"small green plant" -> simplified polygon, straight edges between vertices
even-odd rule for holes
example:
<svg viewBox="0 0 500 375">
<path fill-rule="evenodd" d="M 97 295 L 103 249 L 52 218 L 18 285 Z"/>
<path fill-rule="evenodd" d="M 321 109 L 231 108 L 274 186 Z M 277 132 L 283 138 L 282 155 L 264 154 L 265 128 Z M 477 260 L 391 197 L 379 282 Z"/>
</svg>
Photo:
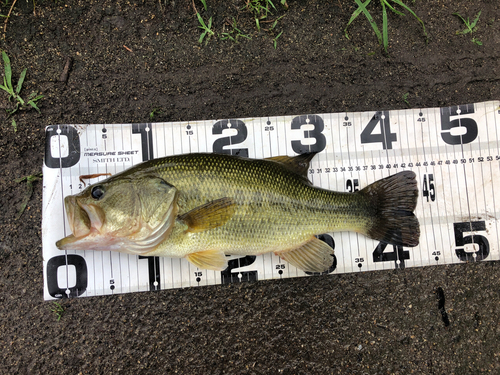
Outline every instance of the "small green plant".
<svg viewBox="0 0 500 375">
<path fill-rule="evenodd" d="M 14 180 L 18 183 L 22 183 L 20 182 L 26 181 L 27 189 L 25 196 L 20 206 L 19 212 L 18 213 L 16 217 L 16 220 L 18 220 L 24 212 L 31 197 L 33 192 L 33 182 L 34 182 L 41 179 L 42 175 L 43 174 L 35 174 L 33 175 L 27 176 Z"/>
<path fill-rule="evenodd" d="M 207 38 L 205 42 L 205 44 L 209 42 L 210 37 L 215 35 L 215 34 L 211 28 L 212 28 L 212 17 L 209 18 L 208 25 L 206 24 L 200 14 L 197 11 L 196 15 L 200 24 L 198 27 L 202 29 L 203 31 L 201 35 L 200 36 L 199 41 L 200 45 L 206 37 Z"/>
<path fill-rule="evenodd" d="M 468 16 L 467 20 L 458 13 L 454 13 L 452 14 L 458 17 L 462 20 L 466 27 L 465 29 L 461 31 L 457 31 L 456 34 L 459 35 L 459 34 L 464 35 L 470 33 L 472 34 L 476 29 L 477 22 L 479 21 L 479 18 L 481 14 L 481 11 L 479 11 L 475 18 L 471 23 Z M 471 38 L 472 42 L 478 45 L 483 45 L 481 44 L 483 43 L 474 37 Z"/>
<path fill-rule="evenodd" d="M 57 302 L 55 302 L 54 300 L 53 305 L 50 310 L 55 313 L 58 322 L 62 318 L 62 314 L 63 314 L 65 310 L 63 306 Z"/>
<path fill-rule="evenodd" d="M 233 17 L 233 21 L 231 26 L 232 30 L 228 32 L 223 32 L 221 38 L 221 40 L 231 40 L 235 42 L 238 42 L 238 38 L 242 37 L 243 38 L 250 39 L 252 38 L 248 35 L 244 34 L 237 26 L 237 22 Z"/>
<path fill-rule="evenodd" d="M 267 19 L 268 15 L 272 14 L 272 10 L 276 11 L 277 10 L 272 0 L 247 0 L 246 5 L 241 9 L 246 9 L 253 14 L 257 29 L 260 33 L 261 27 L 261 22 L 274 22 L 272 21 L 263 21 Z M 286 0 L 280 0 L 281 5 L 286 9 L 288 6 Z M 279 17 L 274 23 L 272 28 L 276 27 L 277 20 L 283 17 Z"/>
<path fill-rule="evenodd" d="M 154 118 L 156 114 L 160 114 L 164 112 L 159 108 L 156 107 L 152 109 L 149 115 L 151 121 L 153 121 Z"/>
<path fill-rule="evenodd" d="M 277 47 L 277 42 L 278 38 L 282 35 L 283 31 L 282 31 L 274 38 L 273 39 L 273 44 L 275 50 Z"/>
<path fill-rule="evenodd" d="M 409 93 L 407 93 L 409 92 L 405 93 L 402 95 L 402 99 L 405 104 L 409 107 L 410 107 L 410 104 L 408 100 Z"/>
<path fill-rule="evenodd" d="M 387 7 L 393 12 L 401 16 L 405 16 L 405 14 L 394 8 L 390 3 L 390 1 L 402 7 L 411 14 L 421 23 L 425 37 L 427 34 L 423 21 L 414 13 L 415 12 L 400 0 L 380 0 L 382 11 L 382 34 L 367 8 L 371 1 L 372 0 L 366 0 L 363 4 L 363 0 L 355 0 L 358 7 L 353 13 L 344 31 L 346 38 L 350 39 L 347 32 L 347 28 L 362 12 L 368 20 L 379 41 L 379 44 L 383 44 L 385 50 L 387 53 L 388 41 L 388 28 Z"/>
<path fill-rule="evenodd" d="M 27 72 L 27 67 L 22 71 L 16 86 L 15 89 L 12 84 L 12 70 L 10 60 L 6 52 L 2 50 L 2 56 L 4 64 L 4 74 L 3 85 L 0 84 L 0 88 L 5 91 L 9 94 L 9 101 L 14 98 L 16 106 L 13 110 L 8 110 L 9 115 L 14 114 L 17 110 L 21 109 L 25 109 L 31 107 L 35 109 L 40 113 L 40 111 L 37 105 L 37 101 L 43 98 L 43 95 L 39 95 L 35 92 L 32 92 L 28 97 L 26 101 L 20 96 L 21 89 Z M 13 124 L 14 128 L 17 129 L 14 123 Z"/>
<path fill-rule="evenodd" d="M 246 9 L 253 14 L 255 21 L 257 30 L 260 31 L 261 29 L 260 22 L 266 19 L 269 14 L 271 14 L 271 8 L 276 10 L 275 6 L 271 0 L 248 0 L 246 4 L 242 9 Z"/>
</svg>

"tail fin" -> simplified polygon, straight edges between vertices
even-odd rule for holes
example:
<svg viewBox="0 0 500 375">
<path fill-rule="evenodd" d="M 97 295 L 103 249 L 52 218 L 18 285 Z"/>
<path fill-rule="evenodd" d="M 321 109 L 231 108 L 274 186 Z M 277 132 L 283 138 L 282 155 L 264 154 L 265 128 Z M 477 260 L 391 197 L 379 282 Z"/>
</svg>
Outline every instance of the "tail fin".
<svg viewBox="0 0 500 375">
<path fill-rule="evenodd" d="M 411 171 L 404 171 L 377 181 L 358 192 L 366 198 L 373 218 L 371 226 L 367 230 L 367 236 L 376 240 L 400 246 L 413 247 L 418 245 L 420 233 L 419 222 L 413 212 L 417 204 L 418 190 L 415 173 Z"/>
</svg>

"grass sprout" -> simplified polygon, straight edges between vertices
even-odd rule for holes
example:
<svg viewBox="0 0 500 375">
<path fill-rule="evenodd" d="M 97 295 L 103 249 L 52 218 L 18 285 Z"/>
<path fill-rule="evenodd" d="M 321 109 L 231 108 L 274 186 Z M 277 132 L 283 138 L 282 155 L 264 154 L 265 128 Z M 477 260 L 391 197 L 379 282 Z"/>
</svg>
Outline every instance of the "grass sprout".
<svg viewBox="0 0 500 375">
<path fill-rule="evenodd" d="M 206 44 L 207 44 L 210 38 L 210 37 L 215 35 L 214 31 L 212 29 L 212 17 L 210 17 L 208 21 L 208 25 L 206 24 L 205 23 L 203 19 L 199 13 L 196 13 L 198 20 L 200 24 L 198 27 L 202 29 L 203 31 L 201 35 L 200 36 L 199 41 L 200 45 L 206 37 L 205 45 Z"/>
<path fill-rule="evenodd" d="M 55 313 L 58 322 L 59 321 L 60 321 L 65 310 L 63 306 L 59 303 L 54 301 L 53 304 L 53 305 L 50 310 Z"/>
<path fill-rule="evenodd" d="M 345 29 L 344 30 L 346 38 L 350 39 L 347 32 L 348 28 L 355 19 L 362 13 L 365 15 L 378 39 L 379 43 L 383 45 L 385 51 L 387 52 L 388 44 L 388 25 L 387 8 L 393 12 L 401 16 L 405 16 L 405 14 L 394 7 L 391 3 L 398 5 L 415 17 L 421 24 L 423 29 L 424 35 L 427 36 L 425 26 L 423 22 L 415 13 L 415 12 L 400 0 L 380 0 L 382 11 L 382 33 L 380 30 L 369 11 L 367 7 L 371 2 L 371 0 L 367 0 L 364 2 L 361 0 L 354 0 L 358 7 L 352 14 L 350 19 Z"/>
<path fill-rule="evenodd" d="M 42 175 L 43 174 L 35 174 L 27 176 L 14 180 L 18 183 L 22 183 L 20 182 L 26 181 L 27 190 L 23 200 L 20 206 L 19 211 L 15 219 L 16 220 L 18 220 L 21 216 L 25 210 L 33 193 L 33 183 L 36 181 L 41 179 Z M 13 126 L 14 124 L 16 122 L 13 122 Z"/>
<path fill-rule="evenodd" d="M 231 25 L 232 29 L 231 31 L 227 32 L 223 32 L 221 35 L 221 40 L 231 40 L 235 42 L 238 42 L 238 38 L 242 37 L 243 38 L 250 39 L 252 38 L 248 35 L 244 34 L 237 26 L 237 22 L 234 17 Z"/>
<path fill-rule="evenodd" d="M 481 14 L 481 10 L 476 16 L 472 22 L 471 23 L 468 16 L 466 20 L 464 17 L 462 17 L 458 12 L 452 14 L 458 17 L 462 20 L 466 27 L 465 29 L 461 31 L 457 31 L 456 34 L 459 35 L 459 34 L 464 35 L 470 33 L 472 36 L 472 34 L 476 29 L 477 21 L 478 23 Z M 481 44 L 483 43 L 474 37 L 471 38 L 472 42 L 478 45 L 483 45 Z"/>
<path fill-rule="evenodd" d="M 408 100 L 409 93 L 407 92 L 403 94 L 402 97 L 403 102 L 409 107 L 410 107 L 410 104 Z"/>
<path fill-rule="evenodd" d="M 40 113 L 40 110 L 37 105 L 37 101 L 43 98 L 43 95 L 39 95 L 35 92 L 31 93 L 25 101 L 20 95 L 27 71 L 26 67 L 21 73 L 15 88 L 12 83 L 12 71 L 10 59 L 5 51 L 2 51 L 2 57 L 4 64 L 4 73 L 3 84 L 4 85 L 0 84 L 0 89 L 6 91 L 9 95 L 9 101 L 14 98 L 16 106 L 13 110 L 8 110 L 9 115 L 14 114 L 17 110 L 22 109 L 33 108 Z"/>
<path fill-rule="evenodd" d="M 277 47 L 277 42 L 278 38 L 282 35 L 283 31 L 281 31 L 273 40 L 273 45 L 275 50 Z"/>
<path fill-rule="evenodd" d="M 273 10 L 278 11 L 272 0 L 247 0 L 245 6 L 240 9 L 245 9 L 252 13 L 255 21 L 256 27 L 259 32 L 261 31 L 261 23 L 266 22 L 274 22 L 274 23 L 271 29 L 275 28 L 278 20 L 284 16 L 282 16 L 277 19 L 273 21 L 267 21 L 268 16 L 273 14 Z M 286 9 L 288 8 L 287 2 L 283 0 L 280 0 L 281 5 Z"/>
<path fill-rule="evenodd" d="M 158 114 L 162 114 L 164 112 L 158 107 L 154 107 L 151 111 L 149 115 L 151 121 L 153 121 L 154 117 Z"/>
</svg>

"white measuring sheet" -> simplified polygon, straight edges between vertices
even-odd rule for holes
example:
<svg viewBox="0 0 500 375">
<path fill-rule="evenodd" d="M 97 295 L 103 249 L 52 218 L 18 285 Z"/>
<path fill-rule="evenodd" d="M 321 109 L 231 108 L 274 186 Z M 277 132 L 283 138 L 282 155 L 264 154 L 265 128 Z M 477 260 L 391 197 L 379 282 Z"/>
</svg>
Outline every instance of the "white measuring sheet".
<svg viewBox="0 0 500 375">
<path fill-rule="evenodd" d="M 308 175 L 314 185 L 332 190 L 353 192 L 379 179 L 403 170 L 416 172 L 419 189 L 419 198 L 415 213 L 421 225 L 420 246 L 409 248 L 387 245 L 354 233 L 338 232 L 318 236 L 335 249 L 335 260 L 328 273 L 342 273 L 493 260 L 500 260 L 499 241 L 500 193 L 495 194 L 495 186 L 500 186 L 500 101 L 487 102 L 439 108 L 307 115 L 165 123 L 70 125 L 55 125 L 46 127 L 46 147 L 43 174 L 43 237 L 44 299 L 92 296 L 248 281 L 306 276 L 304 272 L 290 265 L 271 253 L 261 256 L 229 257 L 229 268 L 220 272 L 199 269 L 184 259 L 145 257 L 114 252 L 88 251 L 59 251 L 54 244 L 70 233 L 63 202 L 65 196 L 79 193 L 84 187 L 78 176 L 102 173 L 114 174 L 146 160 L 177 154 L 200 152 L 215 152 L 258 158 L 313 152 L 319 152 L 312 160 Z"/>
</svg>

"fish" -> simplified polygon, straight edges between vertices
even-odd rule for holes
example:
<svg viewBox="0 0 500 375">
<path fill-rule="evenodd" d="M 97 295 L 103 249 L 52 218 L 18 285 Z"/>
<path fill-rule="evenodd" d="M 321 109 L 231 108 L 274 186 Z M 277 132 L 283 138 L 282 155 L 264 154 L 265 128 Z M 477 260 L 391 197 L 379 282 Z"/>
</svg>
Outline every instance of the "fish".
<svg viewBox="0 0 500 375">
<path fill-rule="evenodd" d="M 72 234 L 58 241 L 56 245 L 59 250 L 81 250 L 114 251 L 145 256 L 184 258 L 200 269 L 221 271 L 227 268 L 227 255 L 258 255 L 272 252 L 292 265 L 306 272 L 324 272 L 332 266 L 334 250 L 326 243 L 316 237 L 321 234 L 342 231 L 352 231 L 382 242 L 399 246 L 413 247 L 418 245 L 420 232 L 418 220 L 414 213 L 418 197 L 418 188 L 414 172 L 406 170 L 379 180 L 355 192 L 337 192 L 314 186 L 307 176 L 314 153 L 256 159 L 213 153 L 192 153 L 149 160 L 87 187 L 79 194 L 66 196 L 64 200 L 66 214 Z"/>
</svg>

